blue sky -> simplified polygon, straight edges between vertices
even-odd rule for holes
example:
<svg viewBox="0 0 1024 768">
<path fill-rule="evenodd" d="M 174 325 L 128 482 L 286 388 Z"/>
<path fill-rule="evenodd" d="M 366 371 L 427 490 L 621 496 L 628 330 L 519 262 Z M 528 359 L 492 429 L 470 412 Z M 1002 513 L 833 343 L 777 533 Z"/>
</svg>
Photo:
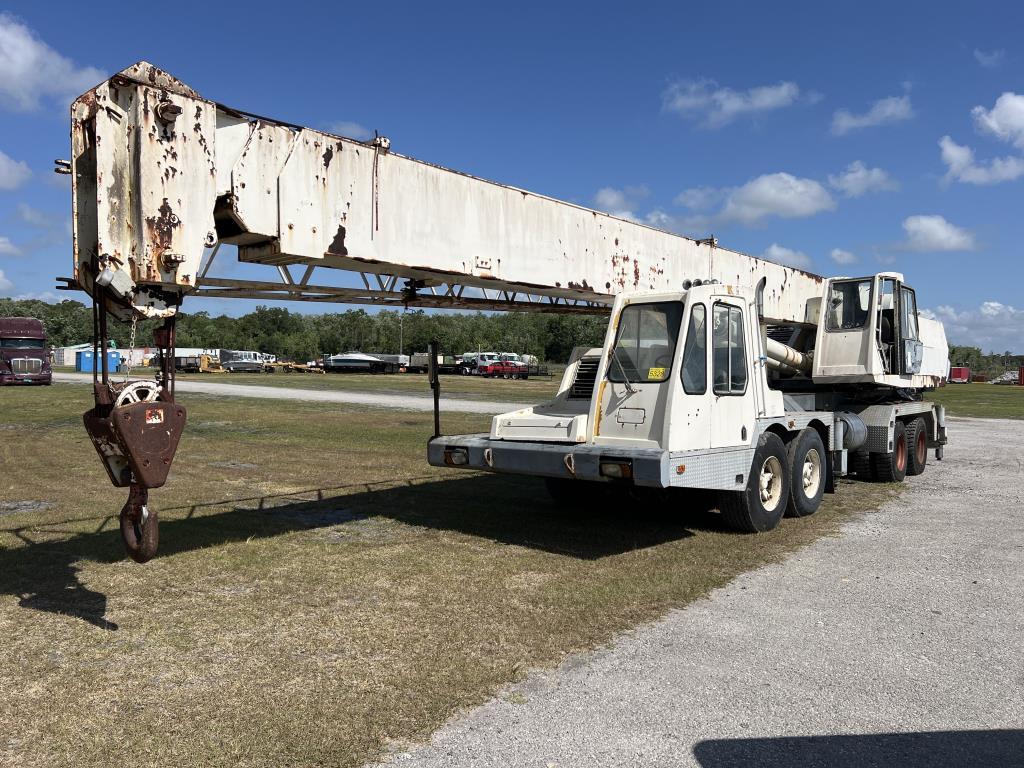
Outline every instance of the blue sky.
<svg viewBox="0 0 1024 768">
<path fill-rule="evenodd" d="M 950 341 L 1024 353 L 1024 215 L 1024 48 L 1019 44 L 1024 8 L 1020 3 L 787 3 L 784 10 L 762 4 L 473 3 L 291 4 L 284 13 L 223 3 L 181 4 L 147 13 L 143 5 L 6 2 L 0 22 L 0 295 L 53 297 L 54 276 L 70 274 L 69 187 L 51 172 L 53 158 L 69 156 L 67 104 L 73 96 L 136 60 L 146 59 L 183 79 L 208 98 L 301 124 L 353 134 L 379 129 L 401 153 L 690 234 L 714 233 L 725 246 L 802 265 L 822 274 L 863 274 L 886 269 L 902 271 L 919 292 L 919 303 L 945 320 Z M 252 309 L 249 301 L 189 301 L 184 308 L 236 314 Z"/>
</svg>

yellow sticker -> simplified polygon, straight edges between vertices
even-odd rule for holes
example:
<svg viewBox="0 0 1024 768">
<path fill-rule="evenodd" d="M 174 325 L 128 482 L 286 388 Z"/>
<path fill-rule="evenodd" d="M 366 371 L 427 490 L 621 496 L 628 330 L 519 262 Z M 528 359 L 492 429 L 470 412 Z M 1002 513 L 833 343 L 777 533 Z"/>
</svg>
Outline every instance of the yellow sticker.
<svg viewBox="0 0 1024 768">
<path fill-rule="evenodd" d="M 662 380 L 665 376 L 665 367 L 653 367 L 649 368 L 647 378 L 649 380 Z"/>
</svg>

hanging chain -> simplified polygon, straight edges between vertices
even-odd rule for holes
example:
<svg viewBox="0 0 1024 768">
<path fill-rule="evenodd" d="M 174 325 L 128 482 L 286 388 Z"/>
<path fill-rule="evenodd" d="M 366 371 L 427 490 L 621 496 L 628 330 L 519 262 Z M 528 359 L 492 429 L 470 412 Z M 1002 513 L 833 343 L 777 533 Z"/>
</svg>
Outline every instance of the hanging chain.
<svg viewBox="0 0 1024 768">
<path fill-rule="evenodd" d="M 132 359 L 134 352 L 136 336 L 137 323 L 138 319 L 136 314 L 133 313 L 131 323 L 130 338 L 127 359 L 125 366 L 124 384 L 127 385 L 131 374 L 132 364 Z"/>
</svg>

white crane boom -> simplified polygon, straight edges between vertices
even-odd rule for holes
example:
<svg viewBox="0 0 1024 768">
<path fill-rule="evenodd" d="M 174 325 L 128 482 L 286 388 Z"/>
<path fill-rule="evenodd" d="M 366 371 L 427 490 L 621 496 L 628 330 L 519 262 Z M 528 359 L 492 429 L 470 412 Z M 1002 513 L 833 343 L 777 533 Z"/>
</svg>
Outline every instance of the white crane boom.
<svg viewBox="0 0 1024 768">
<path fill-rule="evenodd" d="M 97 279 L 114 315 L 170 316 L 187 294 L 358 303 L 601 312 L 623 291 L 678 290 L 688 281 L 715 279 L 725 284 L 752 287 L 764 279 L 763 317 L 770 322 L 806 323 L 808 299 L 821 296 L 822 277 L 719 247 L 713 240 L 699 241 L 392 153 L 384 137 L 365 143 L 240 112 L 203 98 L 178 79 L 142 61 L 80 96 L 72 106 L 75 249 L 75 282 L 92 295 Z M 239 261 L 271 266 L 266 281 L 210 278 L 210 264 L 220 243 L 237 244 Z M 322 285 L 312 277 L 319 266 L 362 274 L 362 288 Z"/>
</svg>

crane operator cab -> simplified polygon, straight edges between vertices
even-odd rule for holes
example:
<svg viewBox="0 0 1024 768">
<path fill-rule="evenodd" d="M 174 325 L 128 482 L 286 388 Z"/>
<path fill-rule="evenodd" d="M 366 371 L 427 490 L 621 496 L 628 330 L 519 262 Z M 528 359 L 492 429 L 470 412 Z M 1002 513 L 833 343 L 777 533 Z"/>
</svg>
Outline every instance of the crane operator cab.
<svg viewBox="0 0 1024 768">
<path fill-rule="evenodd" d="M 942 364 L 937 358 L 946 345 L 940 324 L 919 316 L 915 291 L 903 282 L 903 275 L 896 273 L 882 273 L 862 278 L 835 278 L 826 282 L 824 322 L 819 322 L 815 341 L 813 379 L 818 383 L 871 383 L 888 386 L 905 387 L 928 386 L 920 379 L 924 368 L 941 370 Z M 935 353 L 934 365 L 924 366 L 929 346 Z"/>
</svg>

